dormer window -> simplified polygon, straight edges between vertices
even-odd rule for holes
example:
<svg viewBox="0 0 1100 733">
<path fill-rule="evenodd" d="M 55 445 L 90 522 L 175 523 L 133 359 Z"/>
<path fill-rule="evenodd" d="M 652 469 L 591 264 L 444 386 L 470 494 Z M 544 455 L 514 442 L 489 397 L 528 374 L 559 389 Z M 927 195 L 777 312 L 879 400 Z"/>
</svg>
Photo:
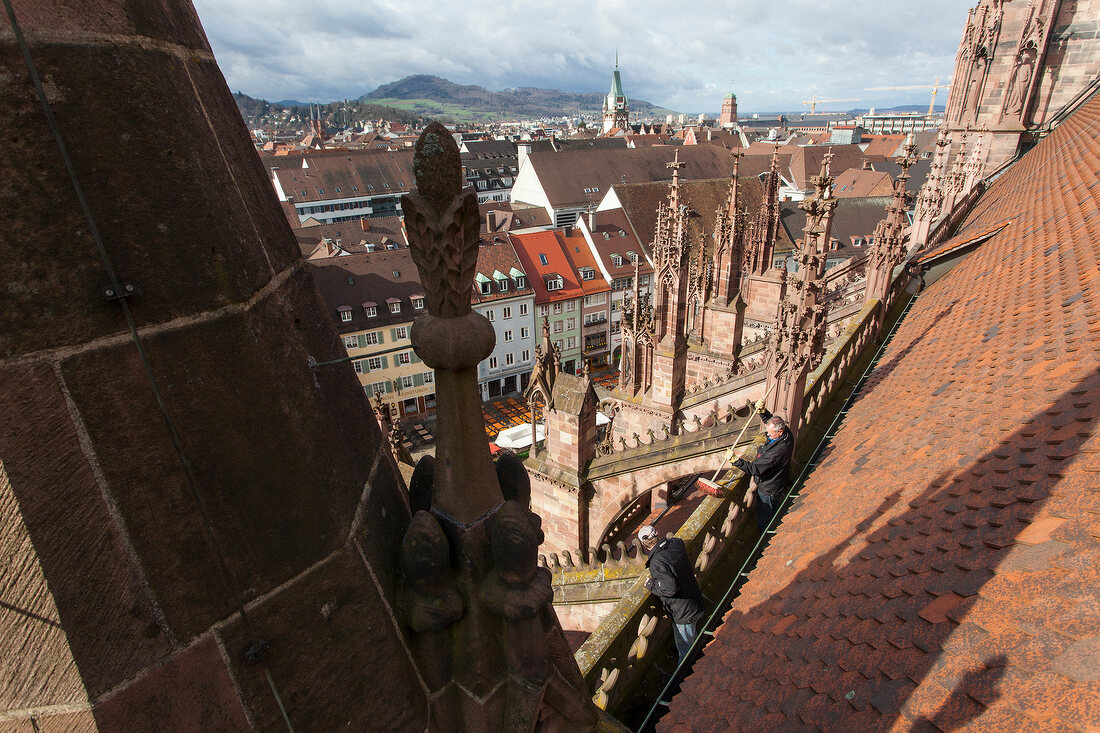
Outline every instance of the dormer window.
<svg viewBox="0 0 1100 733">
<path fill-rule="evenodd" d="M 555 291 L 563 288 L 563 280 L 561 276 L 557 274 L 552 274 L 546 277 L 546 289 L 549 291 Z"/>
<path fill-rule="evenodd" d="M 351 307 L 347 306 L 338 306 L 337 310 L 340 314 L 341 322 L 350 322 L 352 319 L 352 311 Z"/>
<path fill-rule="evenodd" d="M 411 300 L 412 306 L 414 310 L 422 310 L 425 306 L 425 300 L 424 296 L 420 295 L 412 295 Z"/>
<path fill-rule="evenodd" d="M 377 304 L 373 302 L 363 302 L 362 307 L 366 316 L 369 318 L 373 318 L 377 316 Z"/>
<path fill-rule="evenodd" d="M 391 298 L 386 301 L 389 307 L 389 311 L 394 314 L 401 313 L 401 303 L 399 299 L 395 298 Z"/>
<path fill-rule="evenodd" d="M 637 253 L 631 251 L 627 253 L 629 259 L 632 264 L 638 264 L 638 257 Z"/>
<path fill-rule="evenodd" d="M 594 269 L 585 267 L 580 269 L 581 279 L 586 281 L 594 279 L 595 272 Z"/>
<path fill-rule="evenodd" d="M 611 257 L 612 264 L 616 267 L 619 267 L 623 265 L 623 259 L 621 255 L 617 254 L 612 254 Z"/>
<path fill-rule="evenodd" d="M 517 276 L 515 279 L 517 289 L 522 289 L 526 287 L 526 280 L 525 276 Z"/>
</svg>

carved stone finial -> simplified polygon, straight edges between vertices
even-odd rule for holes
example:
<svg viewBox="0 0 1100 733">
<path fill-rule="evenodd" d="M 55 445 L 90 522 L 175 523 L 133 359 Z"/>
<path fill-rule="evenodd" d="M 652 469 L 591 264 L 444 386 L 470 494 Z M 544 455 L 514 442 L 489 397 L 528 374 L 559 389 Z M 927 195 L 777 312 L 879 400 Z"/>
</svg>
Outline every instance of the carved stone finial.
<svg viewBox="0 0 1100 733">
<path fill-rule="evenodd" d="M 418 268 L 429 310 L 416 319 L 410 336 L 416 353 L 436 371 L 438 421 L 448 429 L 439 431 L 433 489 L 433 508 L 463 523 L 471 523 L 504 501 L 490 456 L 481 415 L 476 369 L 478 363 L 490 355 L 495 344 L 494 328 L 483 316 L 472 311 L 470 298 L 478 252 L 480 223 L 475 193 L 461 190 L 461 163 L 457 145 L 443 126 L 432 122 L 419 137 L 414 158 L 416 190 L 402 197 L 411 254 Z"/>
</svg>

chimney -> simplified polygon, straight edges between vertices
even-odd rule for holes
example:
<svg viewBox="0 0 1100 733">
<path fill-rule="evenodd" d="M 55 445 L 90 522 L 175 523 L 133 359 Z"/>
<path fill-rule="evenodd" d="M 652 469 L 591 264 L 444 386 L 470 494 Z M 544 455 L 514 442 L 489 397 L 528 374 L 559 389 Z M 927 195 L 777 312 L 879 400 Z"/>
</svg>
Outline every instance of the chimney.
<svg viewBox="0 0 1100 733">
<path fill-rule="evenodd" d="M 712 128 L 707 128 L 707 140 L 708 142 L 712 140 L 713 131 Z"/>
<path fill-rule="evenodd" d="M 525 161 L 527 157 L 532 151 L 533 144 L 529 141 L 522 141 L 517 143 L 517 169 L 518 171 L 522 170 Z"/>
<path fill-rule="evenodd" d="M 367 217 L 360 217 L 360 222 L 362 231 L 370 231 L 370 226 L 369 221 Z"/>
<path fill-rule="evenodd" d="M 588 223 L 590 232 L 594 233 L 596 226 L 596 214 L 595 210 L 590 208 L 588 215 Z"/>
<path fill-rule="evenodd" d="M 486 222 L 487 228 L 489 232 L 495 231 L 497 224 L 497 214 L 496 210 L 491 210 L 486 213 Z"/>
</svg>

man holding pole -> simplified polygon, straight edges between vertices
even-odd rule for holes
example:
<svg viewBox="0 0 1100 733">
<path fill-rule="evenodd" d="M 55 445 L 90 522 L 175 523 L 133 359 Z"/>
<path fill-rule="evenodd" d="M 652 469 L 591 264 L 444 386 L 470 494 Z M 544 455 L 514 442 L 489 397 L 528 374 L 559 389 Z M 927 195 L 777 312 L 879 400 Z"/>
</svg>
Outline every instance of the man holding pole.
<svg viewBox="0 0 1100 733">
<path fill-rule="evenodd" d="M 773 415 L 764 407 L 764 403 L 762 399 L 755 404 L 756 411 L 761 415 L 768 440 L 757 452 L 755 459 L 750 462 L 740 458 L 732 462 L 734 466 L 749 475 L 756 481 L 758 503 L 756 516 L 759 528 L 763 533 L 774 514 L 777 505 L 790 485 L 789 468 L 794 446 L 793 436 L 782 418 Z"/>
</svg>

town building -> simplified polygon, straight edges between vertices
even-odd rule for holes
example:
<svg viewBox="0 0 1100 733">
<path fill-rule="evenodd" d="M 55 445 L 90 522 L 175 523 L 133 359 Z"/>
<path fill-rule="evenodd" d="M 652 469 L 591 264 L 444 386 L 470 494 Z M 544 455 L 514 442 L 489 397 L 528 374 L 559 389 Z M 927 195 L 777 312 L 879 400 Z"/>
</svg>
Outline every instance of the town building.
<svg viewBox="0 0 1100 733">
<path fill-rule="evenodd" d="M 629 129 L 629 109 L 628 100 L 622 86 L 617 56 L 616 54 L 616 63 L 612 76 L 611 87 L 603 102 L 603 119 L 602 132 L 606 134 L 613 130 L 625 131 Z"/>
<path fill-rule="evenodd" d="M 534 349 L 537 342 L 535 316 L 535 292 L 513 247 L 511 238 L 506 233 L 483 237 L 480 243 L 471 299 L 474 305 L 474 311 L 482 315 L 492 324 L 496 338 L 492 353 L 478 364 L 478 381 L 481 399 L 486 400 L 525 389 L 532 368 Z"/>
<path fill-rule="evenodd" d="M 517 255 L 534 291 L 535 315 L 534 328 L 548 323 L 550 337 L 560 358 L 561 368 L 568 374 L 578 374 L 582 372 L 583 305 L 584 291 L 580 283 L 580 277 L 565 252 L 565 236 L 560 230 L 516 232 L 509 235 Z"/>
<path fill-rule="evenodd" d="M 633 295 L 637 278 L 639 291 L 645 298 L 652 294 L 652 265 L 627 216 L 621 208 L 602 208 L 609 197 L 605 197 L 599 209 L 579 218 L 577 222 L 577 231 L 584 239 L 597 269 L 596 277 L 608 284 L 608 346 L 612 365 L 618 366 L 621 355 L 621 319 L 625 301 Z"/>
<path fill-rule="evenodd" d="M 738 123 L 737 112 L 737 99 L 734 93 L 730 91 L 723 100 L 722 108 L 720 113 L 719 122 L 720 127 L 725 128 L 729 128 L 736 127 Z"/>
<path fill-rule="evenodd" d="M 732 169 L 730 151 L 714 144 L 672 148 L 659 146 L 645 148 L 531 153 L 521 159 L 520 169 L 511 193 L 511 201 L 544 207 L 557 227 L 574 226 L 577 217 L 599 203 L 612 186 L 629 183 L 667 182 L 671 177 L 667 164 L 672 161 L 674 152 L 678 150 L 679 159 L 685 163 L 684 180 L 728 178 Z M 751 175 L 768 172 L 773 146 L 766 146 L 762 154 L 746 155 L 741 167 Z M 781 153 L 780 162 L 789 161 L 789 157 Z"/>
<path fill-rule="evenodd" d="M 400 196 L 409 191 L 413 182 L 412 151 L 350 151 L 327 151 L 267 159 L 272 182 L 279 200 L 292 205 L 300 222 L 312 218 L 321 223 L 334 223 L 369 218 L 401 215 Z"/>
<path fill-rule="evenodd" d="M 416 268 L 408 247 L 372 252 L 340 253 L 308 260 L 318 288 L 339 333 L 348 358 L 363 390 L 369 396 L 380 393 L 395 417 L 430 414 L 436 407 L 434 373 L 415 353 L 410 338 L 413 321 L 426 308 L 426 301 Z"/>
</svg>

